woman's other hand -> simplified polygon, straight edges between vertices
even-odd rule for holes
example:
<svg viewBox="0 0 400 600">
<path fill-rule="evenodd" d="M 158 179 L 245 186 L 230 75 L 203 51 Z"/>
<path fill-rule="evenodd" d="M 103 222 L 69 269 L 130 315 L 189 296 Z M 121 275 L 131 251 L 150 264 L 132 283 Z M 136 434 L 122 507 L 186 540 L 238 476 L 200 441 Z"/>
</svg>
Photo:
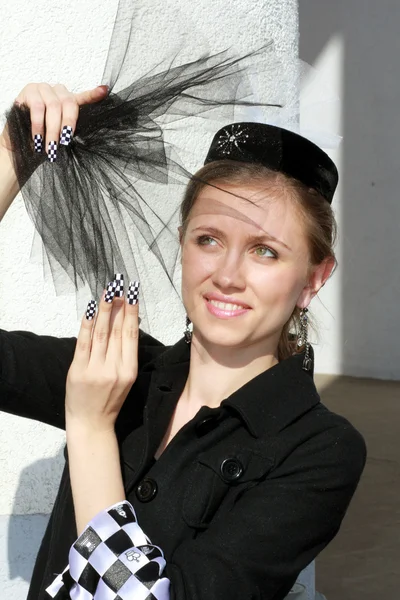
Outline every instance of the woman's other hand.
<svg viewBox="0 0 400 600">
<path fill-rule="evenodd" d="M 116 276 L 115 280 L 109 284 L 99 304 L 97 318 L 92 318 L 94 307 L 93 300 L 88 306 L 88 311 L 83 318 L 77 341 L 74 358 L 68 373 L 66 391 L 66 417 L 67 429 L 77 429 L 95 433 L 102 433 L 113 430 L 116 418 L 129 391 L 136 379 L 138 367 L 137 360 L 139 327 L 137 302 L 139 283 L 135 281 L 129 285 L 127 300 L 117 295 L 120 278 Z"/>
</svg>

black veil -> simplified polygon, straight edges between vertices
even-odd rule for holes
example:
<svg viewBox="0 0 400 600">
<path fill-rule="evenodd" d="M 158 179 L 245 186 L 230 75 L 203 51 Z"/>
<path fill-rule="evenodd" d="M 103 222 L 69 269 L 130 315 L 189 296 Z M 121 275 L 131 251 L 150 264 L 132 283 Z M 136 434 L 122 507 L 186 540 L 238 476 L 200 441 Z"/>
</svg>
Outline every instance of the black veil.
<svg viewBox="0 0 400 600">
<path fill-rule="evenodd" d="M 275 57 L 272 43 L 238 58 L 228 50 L 214 54 L 205 53 L 188 62 L 180 62 L 180 52 L 165 58 L 151 70 L 132 81 L 132 57 L 140 61 L 140 52 L 134 48 L 134 20 L 130 0 L 120 0 L 102 80 L 111 90 L 103 101 L 81 107 L 77 127 L 69 146 L 59 146 L 57 161 L 50 164 L 45 153 L 34 153 L 29 112 L 26 107 L 14 105 L 6 115 L 16 170 L 24 202 L 40 240 L 35 240 L 35 253 L 40 248 L 45 269 L 52 277 L 57 294 L 89 287 L 92 298 L 98 298 L 115 272 L 123 272 L 128 280 L 141 280 L 141 314 L 146 320 L 147 272 L 157 263 L 170 286 L 177 290 L 175 273 L 179 251 L 177 231 L 179 205 L 183 187 L 192 175 L 181 155 L 180 149 L 166 139 L 165 131 L 188 127 L 202 127 L 211 120 L 214 133 L 221 125 L 233 121 L 237 107 L 261 106 L 253 96 L 248 71 L 255 68 L 273 68 Z M 199 156 L 197 167 L 201 166 L 205 156 Z"/>
</svg>

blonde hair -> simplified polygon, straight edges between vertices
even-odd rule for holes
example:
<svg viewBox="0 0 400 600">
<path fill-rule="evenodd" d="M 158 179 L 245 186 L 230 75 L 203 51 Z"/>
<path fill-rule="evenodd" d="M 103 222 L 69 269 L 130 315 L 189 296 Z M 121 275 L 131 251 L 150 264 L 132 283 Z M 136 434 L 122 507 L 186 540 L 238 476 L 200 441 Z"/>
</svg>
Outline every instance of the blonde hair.
<svg viewBox="0 0 400 600">
<path fill-rule="evenodd" d="M 330 205 L 316 190 L 308 187 L 299 181 L 283 173 L 274 171 L 262 165 L 228 160 L 220 160 L 208 164 L 201 168 L 191 179 L 186 189 L 180 210 L 182 232 L 184 236 L 191 210 L 202 189 L 207 185 L 252 185 L 266 183 L 271 183 L 283 190 L 293 203 L 304 224 L 310 255 L 310 266 L 320 265 L 326 258 L 332 258 L 336 261 L 334 251 L 337 233 L 337 224 Z M 297 347 L 297 334 L 300 328 L 300 308 L 296 306 L 290 318 L 283 327 L 278 347 L 278 359 L 282 360 L 302 349 Z"/>
</svg>

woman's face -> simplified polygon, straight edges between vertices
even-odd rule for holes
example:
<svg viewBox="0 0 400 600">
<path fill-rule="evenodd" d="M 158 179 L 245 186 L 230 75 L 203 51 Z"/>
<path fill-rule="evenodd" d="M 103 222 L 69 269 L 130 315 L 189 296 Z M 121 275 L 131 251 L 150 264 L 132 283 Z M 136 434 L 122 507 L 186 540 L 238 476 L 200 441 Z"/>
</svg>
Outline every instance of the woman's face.
<svg viewBox="0 0 400 600">
<path fill-rule="evenodd" d="M 268 350 L 276 349 L 282 328 L 290 317 L 295 306 L 307 306 L 313 294 L 309 286 L 310 272 L 310 259 L 303 223 L 287 195 L 268 184 L 252 187 L 230 186 L 222 185 L 223 189 L 207 186 L 202 189 L 192 208 L 182 243 L 182 291 L 184 304 L 197 334 L 209 343 L 221 346 L 238 347 L 268 343 Z"/>
</svg>

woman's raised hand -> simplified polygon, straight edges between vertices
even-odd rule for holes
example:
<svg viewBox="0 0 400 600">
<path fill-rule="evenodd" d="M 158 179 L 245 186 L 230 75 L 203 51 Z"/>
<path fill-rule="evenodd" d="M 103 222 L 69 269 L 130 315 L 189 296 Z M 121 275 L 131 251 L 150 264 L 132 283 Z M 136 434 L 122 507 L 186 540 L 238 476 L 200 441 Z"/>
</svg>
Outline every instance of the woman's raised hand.
<svg viewBox="0 0 400 600">
<path fill-rule="evenodd" d="M 32 138 L 32 152 L 47 152 L 48 159 L 52 162 L 56 161 L 58 144 L 68 145 L 76 127 L 80 106 L 99 101 L 108 95 L 108 86 L 99 86 L 91 90 L 75 94 L 71 93 L 62 85 L 51 86 L 45 83 L 31 83 L 24 87 L 16 99 L 16 103 L 26 105 L 30 111 L 32 126 L 31 132 Z M 6 125 L 0 136 L 0 220 L 1 220 L 19 191 L 19 186 L 14 168 L 12 153 L 12 147 Z"/>
<path fill-rule="evenodd" d="M 58 144 L 68 145 L 76 126 L 80 106 L 96 102 L 104 98 L 108 92 L 108 86 L 99 86 L 90 90 L 75 94 L 71 92 L 63 85 L 59 84 L 52 86 L 46 83 L 30 83 L 19 93 L 15 101 L 18 104 L 27 106 L 30 110 L 32 126 L 31 132 L 35 151 L 39 152 L 46 150 L 50 160 L 54 159 L 54 150 L 56 155 Z M 7 130 L 7 126 L 0 136 L 0 144 L 11 151 Z M 43 139 L 45 144 L 43 148 Z"/>
<path fill-rule="evenodd" d="M 130 282 L 125 301 L 120 291 L 121 276 L 116 276 L 113 282 L 109 284 L 99 304 L 97 315 L 95 318 L 96 306 L 93 300 L 89 304 L 86 314 L 83 318 L 77 341 L 75 353 L 67 378 L 66 393 L 66 417 L 67 429 L 75 428 L 94 433 L 102 433 L 113 430 L 116 418 L 129 391 L 136 379 L 138 367 L 137 362 L 139 326 L 138 313 L 138 298 L 139 282 Z"/>
</svg>

